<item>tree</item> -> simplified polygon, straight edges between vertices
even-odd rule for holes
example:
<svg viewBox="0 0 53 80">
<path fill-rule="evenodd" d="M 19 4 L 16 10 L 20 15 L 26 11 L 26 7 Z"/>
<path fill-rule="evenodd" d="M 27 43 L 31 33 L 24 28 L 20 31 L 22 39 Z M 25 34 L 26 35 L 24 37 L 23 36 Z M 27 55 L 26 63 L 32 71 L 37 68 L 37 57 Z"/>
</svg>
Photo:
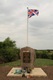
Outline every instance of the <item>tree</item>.
<svg viewBox="0 0 53 80">
<path fill-rule="evenodd" d="M 0 49 L 3 48 L 3 42 L 0 42 Z"/>
<path fill-rule="evenodd" d="M 16 46 L 15 41 L 12 41 L 9 37 L 5 39 L 3 43 L 3 47 L 11 47 L 15 48 Z"/>
<path fill-rule="evenodd" d="M 7 38 L 2 42 L 0 42 L 0 60 L 4 62 L 8 62 L 16 60 L 20 58 L 19 55 L 19 49 L 17 49 L 15 42 L 16 41 L 12 41 L 9 37 Z"/>
</svg>

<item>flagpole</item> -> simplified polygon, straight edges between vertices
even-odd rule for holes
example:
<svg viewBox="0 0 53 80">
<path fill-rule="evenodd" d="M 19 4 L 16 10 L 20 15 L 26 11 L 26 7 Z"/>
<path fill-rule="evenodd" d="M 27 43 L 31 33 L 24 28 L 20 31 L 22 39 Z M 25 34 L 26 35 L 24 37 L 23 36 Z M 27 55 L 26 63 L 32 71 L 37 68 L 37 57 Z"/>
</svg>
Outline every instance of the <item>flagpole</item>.
<svg viewBox="0 0 53 80">
<path fill-rule="evenodd" d="M 28 12 L 29 8 L 27 6 L 27 46 L 29 45 L 28 37 L 29 39 L 28 34 L 28 25 L 29 19 L 28 18 L 29 18 L 35 15 L 35 13 L 38 17 L 39 11 L 35 9 L 31 9 L 29 12 L 28 14 Z"/>
<path fill-rule="evenodd" d="M 28 45 L 28 6 L 27 8 L 27 47 Z"/>
</svg>

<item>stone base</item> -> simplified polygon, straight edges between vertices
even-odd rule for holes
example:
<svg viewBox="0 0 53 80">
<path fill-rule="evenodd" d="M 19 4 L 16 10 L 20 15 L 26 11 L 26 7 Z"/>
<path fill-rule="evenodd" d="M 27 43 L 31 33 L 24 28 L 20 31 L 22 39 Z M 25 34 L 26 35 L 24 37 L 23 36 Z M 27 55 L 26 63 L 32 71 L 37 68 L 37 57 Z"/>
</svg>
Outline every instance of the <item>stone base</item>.
<svg viewBox="0 0 53 80">
<path fill-rule="evenodd" d="M 27 75 L 33 76 L 42 77 L 40 76 L 47 77 L 47 74 L 40 68 L 36 68 L 32 69 L 32 70 L 30 74 L 26 73 L 25 72 L 25 76 L 29 76 Z M 16 67 L 18 68 L 15 67 L 14 69 L 13 67 L 7 75 L 8 76 L 15 76 L 13 77 L 17 76 L 21 77 L 22 76 L 22 72 L 21 74 L 15 74 L 15 71 L 20 69 L 22 68 Z"/>
</svg>

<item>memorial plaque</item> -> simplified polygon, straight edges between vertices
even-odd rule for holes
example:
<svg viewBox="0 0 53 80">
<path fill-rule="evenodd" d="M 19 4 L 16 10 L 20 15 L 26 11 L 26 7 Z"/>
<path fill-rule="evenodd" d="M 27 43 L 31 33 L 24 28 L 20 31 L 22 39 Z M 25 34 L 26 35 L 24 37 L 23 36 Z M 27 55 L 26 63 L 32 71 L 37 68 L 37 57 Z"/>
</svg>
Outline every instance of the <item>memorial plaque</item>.
<svg viewBox="0 0 53 80">
<path fill-rule="evenodd" d="M 30 52 L 23 52 L 23 62 L 26 63 L 30 63 Z"/>
</svg>

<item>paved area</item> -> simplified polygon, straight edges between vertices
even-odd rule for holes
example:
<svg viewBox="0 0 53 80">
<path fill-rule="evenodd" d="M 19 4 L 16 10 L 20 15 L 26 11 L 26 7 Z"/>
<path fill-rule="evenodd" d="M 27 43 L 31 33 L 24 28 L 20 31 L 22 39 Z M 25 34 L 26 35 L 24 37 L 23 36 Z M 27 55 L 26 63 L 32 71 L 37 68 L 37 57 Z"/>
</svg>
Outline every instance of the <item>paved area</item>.
<svg viewBox="0 0 53 80">
<path fill-rule="evenodd" d="M 42 70 L 44 69 L 39 68 L 35 68 L 33 69 L 32 70 L 30 74 L 29 74 L 25 72 L 25 75 L 28 76 L 28 75 L 33 76 L 42 77 L 40 76 L 47 77 L 47 74 Z M 22 77 L 22 73 L 20 74 L 21 73 L 16 73 L 15 75 L 16 70 L 21 70 L 21 68 L 19 67 L 14 67 L 14 69 L 13 67 L 7 75 L 8 76 L 17 76 Z"/>
</svg>

